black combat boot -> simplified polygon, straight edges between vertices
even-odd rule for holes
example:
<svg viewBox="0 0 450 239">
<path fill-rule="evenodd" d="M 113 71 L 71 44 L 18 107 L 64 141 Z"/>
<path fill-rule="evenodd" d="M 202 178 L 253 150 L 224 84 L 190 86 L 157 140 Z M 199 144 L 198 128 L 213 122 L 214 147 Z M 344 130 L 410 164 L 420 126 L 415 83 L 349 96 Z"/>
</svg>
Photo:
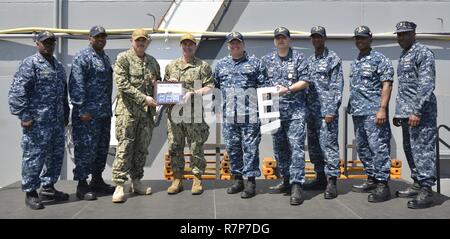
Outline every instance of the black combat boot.
<svg viewBox="0 0 450 239">
<path fill-rule="evenodd" d="M 78 183 L 76 193 L 77 198 L 81 200 L 85 200 L 89 201 L 92 200 L 96 200 L 97 198 L 95 194 L 91 189 L 87 183 L 86 180 L 80 180 Z"/>
<path fill-rule="evenodd" d="M 245 187 L 244 191 L 241 192 L 241 198 L 245 199 L 253 197 L 256 195 L 256 186 L 255 177 L 249 177 L 247 181 L 247 183 Z"/>
<path fill-rule="evenodd" d="M 391 199 L 391 195 L 388 183 L 387 181 L 377 181 L 377 184 L 376 189 L 371 192 L 372 193 L 368 195 L 368 202 L 376 203 L 379 202 L 383 202 Z"/>
<path fill-rule="evenodd" d="M 365 192 L 369 192 L 377 188 L 376 180 L 373 178 L 369 177 L 363 184 L 357 185 L 353 185 L 352 187 L 352 191 L 355 192 L 363 193 Z"/>
<path fill-rule="evenodd" d="M 327 199 L 332 199 L 336 198 L 338 194 L 337 193 L 337 184 L 336 186 L 337 181 L 337 177 L 331 177 L 328 179 L 328 183 L 326 189 L 324 193 L 324 198 Z"/>
<path fill-rule="evenodd" d="M 414 199 L 409 201 L 408 202 L 407 204 L 408 208 L 413 209 L 419 209 L 431 207 L 433 204 L 433 193 L 431 187 L 421 186 L 420 191 Z"/>
<path fill-rule="evenodd" d="M 416 181 L 414 181 L 413 185 L 405 190 L 400 190 L 396 192 L 397 197 L 406 198 L 414 197 L 418 195 L 420 191 L 420 186 L 418 182 Z"/>
<path fill-rule="evenodd" d="M 227 189 L 227 193 L 230 194 L 235 194 L 240 192 L 244 190 L 244 184 L 242 176 L 238 175 L 234 177 L 236 178 L 235 179 L 233 185 Z"/>
<path fill-rule="evenodd" d="M 92 191 L 93 192 L 102 194 L 107 195 L 111 195 L 114 193 L 115 189 L 115 187 L 105 183 L 101 175 L 96 175 L 98 176 L 93 175 L 92 178 L 92 179 L 89 184 L 90 188 Z"/>
<path fill-rule="evenodd" d="M 39 194 L 39 198 L 40 196 L 41 200 L 48 200 L 63 201 L 67 201 L 69 198 L 69 194 L 59 191 L 55 189 L 54 185 L 49 185 L 47 186 L 43 186 L 40 191 Z"/>
<path fill-rule="evenodd" d="M 39 198 L 38 193 L 35 191 L 31 191 L 33 192 L 26 192 L 25 205 L 31 209 L 36 210 L 42 209 L 45 207 Z"/>
<path fill-rule="evenodd" d="M 291 190 L 290 205 L 299 205 L 303 203 L 304 199 L 302 187 L 302 185 L 298 183 L 293 183 L 292 186 Z"/>
<path fill-rule="evenodd" d="M 327 186 L 327 180 L 326 176 L 324 172 L 318 172 L 317 175 L 316 179 L 306 182 L 302 185 L 302 188 L 305 190 L 325 190 Z"/>
<path fill-rule="evenodd" d="M 275 186 L 269 187 L 269 193 L 272 194 L 280 194 L 284 193 L 286 194 L 290 193 L 291 187 L 290 183 L 289 182 L 289 177 L 283 177 L 283 181 L 277 185 Z"/>
</svg>

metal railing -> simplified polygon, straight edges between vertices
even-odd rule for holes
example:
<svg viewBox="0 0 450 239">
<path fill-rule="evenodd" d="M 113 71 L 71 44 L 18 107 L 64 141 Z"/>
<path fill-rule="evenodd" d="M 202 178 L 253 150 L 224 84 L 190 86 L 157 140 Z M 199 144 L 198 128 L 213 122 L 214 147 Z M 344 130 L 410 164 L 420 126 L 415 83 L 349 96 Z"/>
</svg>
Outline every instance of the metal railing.
<svg viewBox="0 0 450 239">
<path fill-rule="evenodd" d="M 436 150 L 436 167 L 437 185 L 437 192 L 440 193 L 440 185 L 441 187 L 440 181 L 441 177 L 440 176 L 440 143 L 441 143 L 449 149 L 450 149 L 450 144 L 446 142 L 442 139 L 441 140 L 439 132 L 441 128 L 443 128 L 450 132 L 450 127 L 446 125 L 442 124 L 443 125 L 439 125 L 437 129 Z"/>
<path fill-rule="evenodd" d="M 440 193 L 441 191 L 441 186 L 440 179 L 441 181 L 440 170 L 440 143 L 441 143 L 450 150 L 450 144 L 445 141 L 441 138 L 440 139 L 439 132 L 441 128 L 443 128 L 450 132 L 450 127 L 446 125 L 443 124 L 438 126 L 437 130 L 436 149 L 436 166 L 437 192 Z M 344 122 L 343 141 L 343 145 L 344 153 L 343 151 L 344 165 L 344 175 L 348 177 L 348 149 L 354 147 L 354 145 L 348 144 L 348 120 L 347 107 L 343 107 L 344 111 Z"/>
<path fill-rule="evenodd" d="M 347 178 L 348 174 L 348 169 L 347 171 L 348 165 L 348 147 L 349 149 L 348 140 L 348 120 L 347 107 L 343 107 L 344 111 L 343 113 L 344 115 L 344 121 L 343 140 L 343 145 L 344 153 L 343 151 L 344 165 L 344 174 Z"/>
</svg>

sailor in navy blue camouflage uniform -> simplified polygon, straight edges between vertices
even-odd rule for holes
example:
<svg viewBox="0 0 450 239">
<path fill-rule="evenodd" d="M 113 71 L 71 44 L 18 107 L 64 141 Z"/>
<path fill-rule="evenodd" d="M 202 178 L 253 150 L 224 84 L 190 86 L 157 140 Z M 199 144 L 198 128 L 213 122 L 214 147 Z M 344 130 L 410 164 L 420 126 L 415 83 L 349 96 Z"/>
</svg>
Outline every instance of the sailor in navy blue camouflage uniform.
<svg viewBox="0 0 450 239">
<path fill-rule="evenodd" d="M 257 99 L 256 88 L 263 85 L 265 80 L 264 70 L 260 60 L 253 56 L 249 56 L 245 51 L 245 46 L 243 36 L 238 32 L 232 32 L 227 37 L 227 43 L 230 54 L 217 62 L 214 73 L 215 88 L 220 89 L 223 100 L 223 136 L 230 159 L 231 172 L 235 180 L 234 184 L 226 191 L 231 195 L 242 191 L 241 198 L 249 198 L 255 196 L 256 192 L 256 188 L 255 177 L 259 177 L 261 174 L 259 167 L 259 145 L 261 140 L 260 125 L 258 118 Z M 243 176 L 248 179 L 247 183 L 244 188 Z"/>
<path fill-rule="evenodd" d="M 315 53 L 308 58 L 309 77 L 311 82 L 308 92 L 307 100 L 308 110 L 307 118 L 308 142 L 308 149 L 309 155 L 317 176 L 315 180 L 305 183 L 304 190 L 325 190 L 324 195 L 324 199 L 332 199 L 337 197 L 337 190 L 336 183 L 337 179 L 340 175 L 340 157 L 338 139 L 339 123 L 339 108 L 341 104 L 344 81 L 342 67 L 342 62 L 335 52 L 330 50 L 325 46 L 326 36 L 326 31 L 324 27 L 320 26 L 316 26 L 311 29 L 311 41 L 315 49 Z"/>
<path fill-rule="evenodd" d="M 89 39 L 90 46 L 80 51 L 74 58 L 69 79 L 69 92 L 71 104 L 73 105 L 72 118 L 75 163 L 74 174 L 74 180 L 78 180 L 76 196 L 82 200 L 96 200 L 96 193 L 112 194 L 115 188 L 106 184 L 102 178 L 102 173 L 105 167 L 109 148 L 112 107 L 111 99 L 112 91 L 112 68 L 109 58 L 104 51 L 107 39 L 107 35 L 105 29 L 100 26 L 95 26 L 90 29 Z M 91 173 L 92 179 L 88 185 L 86 180 Z"/>
<path fill-rule="evenodd" d="M 437 132 L 437 101 L 433 92 L 435 88 L 435 60 L 434 53 L 426 46 L 416 41 L 415 36 L 416 23 L 403 21 L 396 24 L 396 30 L 398 42 L 403 50 L 399 59 L 397 73 L 399 83 L 396 101 L 396 109 L 393 124 L 398 127 L 401 126 L 403 133 L 403 144 L 404 150 L 411 172 L 411 176 L 415 183 L 406 190 L 397 192 L 398 197 L 416 197 L 408 202 L 407 206 L 412 209 L 429 207 L 433 204 L 431 187 L 435 184 L 436 178 L 436 170 L 435 166 L 436 156 L 435 152 Z"/>
<path fill-rule="evenodd" d="M 390 144 L 391 132 L 388 120 L 388 108 L 390 96 L 392 89 L 393 73 L 393 67 L 391 61 L 382 54 L 376 51 L 371 49 L 372 35 L 370 29 L 366 26 L 360 26 L 354 32 L 356 45 L 360 52 L 357 59 L 352 62 L 350 72 L 350 92 L 348 110 L 353 118 L 357 152 L 363 164 L 368 180 L 361 185 L 353 185 L 352 190 L 356 192 L 372 192 L 368 197 L 368 202 L 380 202 L 389 200 L 391 196 L 388 184 L 390 176 Z"/>
<path fill-rule="evenodd" d="M 274 155 L 277 162 L 278 168 L 283 180 L 280 184 L 269 188 L 271 193 L 286 193 L 292 190 L 290 201 L 290 205 L 298 205 L 302 203 L 304 199 L 302 191 L 302 185 L 305 180 L 305 158 L 304 145 L 306 134 L 305 124 L 306 108 L 306 97 L 305 90 L 309 85 L 307 62 L 306 57 L 298 51 L 290 47 L 290 31 L 284 27 L 280 27 L 274 30 L 274 44 L 277 49 L 261 58 L 267 72 L 268 81 L 267 82 L 269 86 L 277 86 L 279 96 L 272 100 L 279 100 L 278 109 L 273 109 L 280 112 L 281 127 L 272 135 L 273 143 Z"/>
<path fill-rule="evenodd" d="M 63 201 L 68 200 L 69 195 L 55 189 L 54 185 L 60 176 L 64 156 L 65 136 L 65 126 L 68 122 L 69 112 L 67 97 L 67 88 L 65 71 L 63 66 L 53 55 L 56 44 L 56 38 L 54 34 L 48 31 L 41 31 L 35 37 L 38 52 L 22 61 L 14 77 L 9 93 L 9 105 L 12 114 L 19 117 L 23 129 L 22 144 L 23 153 L 22 162 L 22 191 L 26 192 L 25 205 L 32 209 L 40 209 L 45 208 L 41 200 L 50 200 Z M 38 196 L 37 190 L 42 184 L 42 188 Z"/>
</svg>

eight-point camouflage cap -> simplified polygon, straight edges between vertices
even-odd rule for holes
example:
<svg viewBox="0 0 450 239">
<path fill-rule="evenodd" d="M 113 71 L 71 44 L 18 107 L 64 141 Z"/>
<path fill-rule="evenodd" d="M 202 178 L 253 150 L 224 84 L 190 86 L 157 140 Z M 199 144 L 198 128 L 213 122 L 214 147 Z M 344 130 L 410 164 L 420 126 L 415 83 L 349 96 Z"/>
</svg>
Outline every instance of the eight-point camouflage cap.
<svg viewBox="0 0 450 239">
<path fill-rule="evenodd" d="M 396 25 L 396 29 L 394 33 L 405 32 L 411 31 L 415 31 L 415 30 L 417 26 L 415 23 L 406 21 L 401 21 Z"/>
</svg>

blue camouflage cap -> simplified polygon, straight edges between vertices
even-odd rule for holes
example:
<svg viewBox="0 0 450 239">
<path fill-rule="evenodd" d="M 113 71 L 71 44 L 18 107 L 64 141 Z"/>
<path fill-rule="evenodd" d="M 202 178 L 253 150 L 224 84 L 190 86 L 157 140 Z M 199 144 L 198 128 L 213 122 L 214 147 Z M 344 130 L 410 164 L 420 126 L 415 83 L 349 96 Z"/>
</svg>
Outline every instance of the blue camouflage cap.
<svg viewBox="0 0 450 239">
<path fill-rule="evenodd" d="M 40 32 L 35 35 L 35 41 L 38 42 L 42 42 L 48 39 L 52 39 L 56 41 L 56 37 L 52 32 L 45 30 Z"/>
<path fill-rule="evenodd" d="M 365 37 L 372 37 L 372 33 L 369 27 L 365 26 L 361 26 L 357 27 L 354 31 L 354 37 L 360 36 Z"/>
<path fill-rule="evenodd" d="M 101 27 L 103 26 L 93 26 L 90 30 L 89 35 L 92 37 L 99 36 L 97 35 L 103 34 L 107 35 L 105 28 Z"/>
<path fill-rule="evenodd" d="M 228 43 L 231 42 L 231 41 L 236 39 L 242 42 L 244 41 L 242 34 L 239 32 L 231 32 L 231 33 L 227 35 L 227 41 Z"/>
<path fill-rule="evenodd" d="M 315 27 L 311 28 L 310 35 L 311 36 L 315 34 L 317 34 L 323 37 L 326 37 L 326 31 L 324 27 L 320 26 L 313 26 Z"/>
<path fill-rule="evenodd" d="M 282 35 L 286 37 L 290 38 L 290 31 L 285 27 L 278 27 L 278 28 L 274 30 L 274 37 L 278 37 L 276 36 Z"/>
<path fill-rule="evenodd" d="M 398 23 L 397 23 L 395 32 L 393 33 L 406 32 L 411 31 L 415 31 L 415 30 L 417 26 L 415 23 L 407 21 L 402 21 Z"/>
</svg>

